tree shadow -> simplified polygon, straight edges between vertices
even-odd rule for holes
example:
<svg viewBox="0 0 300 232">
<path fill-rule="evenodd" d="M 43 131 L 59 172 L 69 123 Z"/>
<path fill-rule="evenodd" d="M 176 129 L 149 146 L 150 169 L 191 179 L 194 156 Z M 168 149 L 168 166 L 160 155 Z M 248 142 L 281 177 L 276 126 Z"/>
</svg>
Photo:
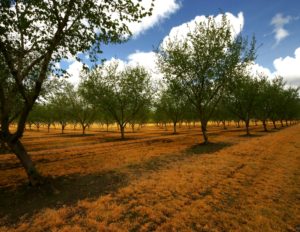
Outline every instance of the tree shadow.
<svg viewBox="0 0 300 232">
<path fill-rule="evenodd" d="M 252 138 L 261 137 L 265 135 L 263 134 L 256 134 L 250 133 L 252 134 L 245 134 L 239 135 L 239 137 L 248 138 Z"/>
<path fill-rule="evenodd" d="M 223 142 L 215 143 L 210 142 L 208 143 L 202 143 L 194 145 L 186 150 L 187 154 L 193 155 L 194 154 L 198 154 L 196 155 L 203 154 L 208 154 L 216 152 L 226 147 L 233 145 L 232 143 L 227 143 Z"/>
<path fill-rule="evenodd" d="M 133 175 L 138 178 L 143 174 L 164 169 L 177 162 L 185 160 L 194 155 L 213 153 L 231 145 L 230 143 L 209 143 L 207 144 L 198 144 L 191 147 L 182 152 L 174 153 L 168 155 L 164 155 L 151 158 L 143 162 L 131 164 L 124 167 L 120 170 L 113 170 L 105 172 L 94 173 L 86 175 L 81 175 L 77 174 L 52 178 L 48 177 L 43 185 L 34 188 L 24 183 L 16 187 L 0 187 L 0 225 L 10 225 L 19 222 L 21 217 L 26 219 L 45 208 L 59 208 L 65 206 L 76 204 L 79 200 L 87 199 L 91 200 L 96 199 L 104 195 L 115 192 L 119 189 L 130 184 L 130 179 Z M 161 142 L 171 143 L 172 140 L 158 141 Z"/>
<path fill-rule="evenodd" d="M 55 178 L 46 178 L 44 183 L 38 187 L 31 187 L 25 183 L 15 188 L 0 188 L 0 218 L 4 219 L 2 223 L 10 225 L 19 221 L 21 217 L 30 217 L 35 213 L 45 208 L 58 208 L 67 205 L 71 205 L 83 199 L 94 199 L 111 192 L 114 192 L 128 183 L 128 177 L 123 173 L 112 171 L 107 171 L 109 172 L 95 173 L 88 175 L 78 175 L 80 174 L 59 177 Z"/>
<path fill-rule="evenodd" d="M 75 134 L 67 133 L 69 134 L 58 134 L 55 136 L 62 137 L 67 137 L 71 138 L 76 137 L 74 138 L 79 137 L 92 137 L 97 135 L 93 133 L 88 133 L 84 134 L 80 133 L 81 134 L 77 133 L 73 133 Z"/>
<path fill-rule="evenodd" d="M 138 176 L 139 175 L 143 172 L 148 171 L 157 171 L 163 169 L 167 167 L 173 163 L 187 159 L 194 155 L 206 154 L 210 154 L 218 151 L 226 147 L 233 145 L 234 144 L 228 143 L 209 143 L 207 144 L 197 144 L 189 148 L 182 152 L 177 153 L 170 155 L 166 155 L 154 157 L 142 163 L 128 165 L 127 168 L 132 172 Z"/>
</svg>

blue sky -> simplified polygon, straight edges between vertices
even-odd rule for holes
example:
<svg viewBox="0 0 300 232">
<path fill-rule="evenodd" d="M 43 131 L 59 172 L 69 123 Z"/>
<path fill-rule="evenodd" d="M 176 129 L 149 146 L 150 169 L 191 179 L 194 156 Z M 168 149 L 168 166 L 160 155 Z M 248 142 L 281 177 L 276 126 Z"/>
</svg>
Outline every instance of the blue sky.
<svg viewBox="0 0 300 232">
<path fill-rule="evenodd" d="M 279 74 L 295 82 L 300 84 L 300 72 L 293 70 L 286 74 L 284 69 L 290 69 L 300 62 L 300 49 L 296 58 L 295 52 L 300 46 L 300 0 L 250 0 L 252 1 L 241 0 L 156 0 L 157 7 L 156 12 L 153 16 L 153 20 L 142 29 L 134 27 L 134 37 L 125 43 L 117 45 L 109 45 L 103 47 L 103 53 L 101 57 L 109 60 L 113 57 L 117 58 L 126 62 L 130 61 L 130 55 L 138 52 L 148 53 L 154 50 L 170 32 L 172 28 L 186 23 L 192 20 L 197 16 L 219 15 L 222 12 L 227 12 L 233 14 L 236 18 L 242 11 L 244 24 L 241 33 L 245 36 L 250 36 L 255 35 L 259 46 L 256 63 L 261 67 L 268 69 L 267 71 L 273 75 L 274 73 Z M 277 58 L 276 67 L 274 66 L 274 62 Z"/>
</svg>

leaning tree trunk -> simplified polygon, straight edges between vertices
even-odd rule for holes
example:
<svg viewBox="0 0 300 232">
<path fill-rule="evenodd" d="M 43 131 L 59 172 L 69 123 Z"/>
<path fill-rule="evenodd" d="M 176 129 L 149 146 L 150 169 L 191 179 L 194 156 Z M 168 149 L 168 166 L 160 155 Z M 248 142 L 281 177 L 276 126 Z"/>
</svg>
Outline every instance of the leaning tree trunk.
<svg viewBox="0 0 300 232">
<path fill-rule="evenodd" d="M 15 140 L 17 141 L 11 141 L 7 142 L 8 145 L 14 154 L 15 153 L 18 158 L 21 162 L 26 172 L 31 185 L 34 186 L 35 186 L 41 183 L 42 182 L 42 178 L 37 170 L 34 165 L 34 164 L 31 159 L 20 140 Z"/>
<path fill-rule="evenodd" d="M 226 121 L 224 120 L 222 121 L 223 127 L 223 129 L 226 130 L 227 129 L 226 125 Z"/>
<path fill-rule="evenodd" d="M 203 120 L 201 122 L 201 128 L 203 136 L 204 142 L 204 144 L 207 144 L 208 143 L 207 128 L 207 122 Z"/>
</svg>

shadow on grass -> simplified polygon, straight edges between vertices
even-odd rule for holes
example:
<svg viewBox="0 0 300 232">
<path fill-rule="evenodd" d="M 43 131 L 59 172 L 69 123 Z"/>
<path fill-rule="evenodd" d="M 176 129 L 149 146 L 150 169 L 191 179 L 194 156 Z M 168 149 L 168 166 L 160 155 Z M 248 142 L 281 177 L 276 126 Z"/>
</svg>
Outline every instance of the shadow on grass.
<svg viewBox="0 0 300 232">
<path fill-rule="evenodd" d="M 88 175 L 76 175 L 64 176 L 56 178 L 51 178 L 45 179 L 45 183 L 43 185 L 34 188 L 29 186 L 28 184 L 24 184 L 16 188 L 0 188 L 0 218 L 4 219 L 0 224 L 2 223 L 10 225 L 19 221 L 21 216 L 29 217 L 35 213 L 40 211 L 44 208 L 56 208 L 61 207 L 64 205 L 70 205 L 74 204 L 80 200 L 88 198 L 91 199 L 97 198 L 108 193 L 117 191 L 121 187 L 127 185 L 128 181 L 126 174 L 111 171 L 103 173 L 99 173 Z"/>
<path fill-rule="evenodd" d="M 226 147 L 232 145 L 228 143 L 210 143 L 205 145 L 201 144 L 195 145 L 182 152 L 150 158 L 144 162 L 128 165 L 124 167 L 124 171 L 110 171 L 85 175 L 73 175 L 50 178 L 46 179 L 44 184 L 36 188 L 31 187 L 27 184 L 23 184 L 15 188 L 0 187 L 0 225 L 11 225 L 20 221 L 20 217 L 31 218 L 29 217 L 45 208 L 58 208 L 67 205 L 76 204 L 79 200 L 86 199 L 96 199 L 107 194 L 116 192 L 118 189 L 129 185 L 132 175 L 138 178 L 145 173 L 164 169 L 176 162 L 185 160 L 194 155 L 213 153 Z M 166 142 L 171 142 L 171 140 L 166 140 Z"/>
<path fill-rule="evenodd" d="M 218 142 L 220 143 L 211 143 L 203 144 L 205 143 L 197 144 L 191 147 L 186 150 L 187 154 L 208 154 L 216 152 L 224 148 L 233 145 L 230 143 L 224 143 Z"/>
<path fill-rule="evenodd" d="M 102 141 L 100 142 L 122 142 L 136 140 L 139 138 L 133 137 L 128 137 L 130 138 L 126 137 L 124 138 L 116 137 L 107 137 L 99 139 Z"/>
<path fill-rule="evenodd" d="M 209 143 L 207 144 L 198 144 L 193 146 L 189 148 L 183 152 L 178 153 L 169 155 L 165 155 L 156 157 L 154 157 L 142 163 L 128 165 L 127 168 L 137 175 L 139 175 L 143 172 L 148 171 L 156 171 L 165 168 L 175 162 L 181 161 L 187 159 L 193 155 L 208 154 L 216 152 L 226 147 L 233 145 L 234 144 L 228 143 Z"/>
<path fill-rule="evenodd" d="M 68 133 L 70 134 L 65 133 L 67 134 L 58 134 L 55 136 L 62 137 L 71 137 L 69 138 L 78 137 L 90 137 L 95 136 L 97 135 L 93 133 L 81 134 L 83 133 L 78 134 L 80 133 L 75 134 L 74 132 L 74 134 Z"/>
<path fill-rule="evenodd" d="M 241 137 L 248 138 L 252 138 L 261 137 L 265 135 L 266 134 L 254 134 L 250 133 L 252 134 L 243 134 L 238 136 Z M 266 133 L 268 132 L 264 132 L 262 133 Z"/>
</svg>

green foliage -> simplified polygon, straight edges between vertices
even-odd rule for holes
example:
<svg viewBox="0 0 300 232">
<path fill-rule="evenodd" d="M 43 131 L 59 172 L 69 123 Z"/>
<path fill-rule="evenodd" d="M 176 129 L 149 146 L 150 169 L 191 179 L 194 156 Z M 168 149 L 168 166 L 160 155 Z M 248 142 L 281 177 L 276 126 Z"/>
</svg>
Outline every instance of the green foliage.
<svg viewBox="0 0 300 232">
<path fill-rule="evenodd" d="M 176 124 L 180 121 L 184 119 L 185 112 L 187 112 L 188 108 L 187 106 L 188 104 L 186 97 L 179 91 L 174 86 L 170 85 L 166 90 L 162 91 L 159 101 L 156 106 L 156 113 L 157 115 L 162 114 L 159 116 L 162 120 L 171 121 L 172 121 L 173 125 L 174 133 L 176 133 Z"/>
<path fill-rule="evenodd" d="M 218 103 L 223 96 L 226 85 L 235 73 L 239 70 L 243 70 L 255 57 L 255 39 L 248 47 L 248 41 L 240 36 L 234 37 L 231 32 L 231 29 L 228 21 L 224 15 L 221 23 L 217 23 L 211 16 L 207 22 L 202 22 L 196 25 L 196 29 L 189 33 L 185 39 L 177 40 L 170 40 L 161 45 L 158 55 L 159 60 L 158 64 L 167 82 L 171 83 L 184 93 L 189 101 L 197 110 L 202 126 L 202 130 L 205 142 L 207 142 L 206 127 L 208 121 L 211 118 Z"/>
<path fill-rule="evenodd" d="M 89 0 L 67 0 L 63 1 L 49 0 L 42 1 L 38 0 L 27 0 L 13 1 L 5 0 L 0 2 L 0 69 L 5 71 L 0 73 L 0 98 L 1 106 L 0 110 L 1 128 L 0 139 L 12 145 L 19 144 L 24 131 L 27 118 L 34 104 L 41 93 L 43 84 L 50 73 L 60 74 L 65 73 L 54 64 L 65 58 L 76 56 L 81 52 L 88 52 L 92 60 L 97 60 L 97 55 L 101 53 L 101 44 L 118 43 L 126 40 L 130 34 L 127 24 L 138 21 L 151 13 L 151 9 L 145 10 L 138 1 L 126 0 L 99 1 Z M 18 158 L 23 157 L 34 168 L 32 162 L 23 148 L 21 154 L 17 154 Z M 13 133 L 9 129 L 9 125 L 13 120 L 17 120 L 17 129 Z M 19 103 L 18 110 L 11 109 L 11 103 Z M 58 96 L 57 105 L 62 104 L 63 96 Z M 27 173 L 30 180 L 31 173 L 26 166 Z"/>
<path fill-rule="evenodd" d="M 258 99 L 259 87 L 259 80 L 250 76 L 245 73 L 241 73 L 235 77 L 230 83 L 227 88 L 227 93 L 225 97 L 225 103 L 230 112 L 240 119 L 244 121 L 246 125 L 247 134 L 249 134 L 249 123 L 251 118 L 254 118 L 259 98 Z"/>
<path fill-rule="evenodd" d="M 86 81 L 82 84 L 83 96 L 90 101 L 89 102 L 103 111 L 120 126 L 122 139 L 124 136 L 124 129 L 127 123 L 131 123 L 140 117 L 145 108 L 150 107 L 151 101 L 152 91 L 149 74 L 141 67 L 128 67 L 121 71 L 118 71 L 119 65 L 118 63 L 112 63 L 108 65 L 100 67 L 92 71 Z"/>
</svg>

